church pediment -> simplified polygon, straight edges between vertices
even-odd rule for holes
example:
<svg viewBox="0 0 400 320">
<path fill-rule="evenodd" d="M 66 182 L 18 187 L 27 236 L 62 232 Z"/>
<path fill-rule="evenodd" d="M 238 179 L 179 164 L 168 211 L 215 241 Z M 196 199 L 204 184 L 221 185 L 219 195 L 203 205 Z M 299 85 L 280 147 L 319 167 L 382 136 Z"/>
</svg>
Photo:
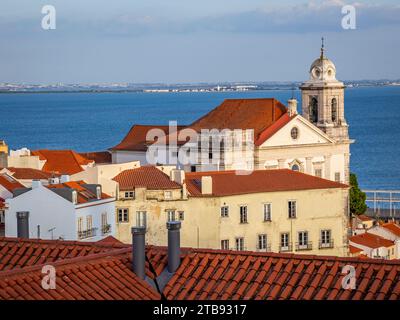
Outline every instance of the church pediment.
<svg viewBox="0 0 400 320">
<path fill-rule="evenodd" d="M 259 145 L 260 148 L 270 147 L 285 146 L 307 145 L 320 144 L 332 144 L 335 142 L 327 136 L 324 132 L 305 119 L 301 115 L 297 115 L 286 123 Z"/>
</svg>

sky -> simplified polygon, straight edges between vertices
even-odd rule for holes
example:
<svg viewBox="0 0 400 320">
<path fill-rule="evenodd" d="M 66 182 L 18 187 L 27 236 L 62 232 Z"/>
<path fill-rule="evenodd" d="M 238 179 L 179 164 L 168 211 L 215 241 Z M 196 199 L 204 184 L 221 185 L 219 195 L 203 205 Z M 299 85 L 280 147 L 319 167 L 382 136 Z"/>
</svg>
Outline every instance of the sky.
<svg viewBox="0 0 400 320">
<path fill-rule="evenodd" d="M 400 2 L 396 0 L 361 0 L 357 1 L 327 0 L 167 0 L 2 0 L 0 7 L 0 82 L 23 83 L 112 83 L 116 82 L 141 83 L 185 83 L 239 81 L 300 81 L 308 79 L 309 66 L 319 55 L 321 36 L 325 37 L 326 54 L 336 65 L 338 78 L 342 80 L 381 79 L 400 79 Z M 44 30 L 41 26 L 43 16 L 41 12 L 43 5 L 53 5 L 56 10 L 56 30 Z M 342 28 L 342 9 L 343 5 L 353 5 L 356 10 L 356 30 L 346 30 Z"/>
</svg>

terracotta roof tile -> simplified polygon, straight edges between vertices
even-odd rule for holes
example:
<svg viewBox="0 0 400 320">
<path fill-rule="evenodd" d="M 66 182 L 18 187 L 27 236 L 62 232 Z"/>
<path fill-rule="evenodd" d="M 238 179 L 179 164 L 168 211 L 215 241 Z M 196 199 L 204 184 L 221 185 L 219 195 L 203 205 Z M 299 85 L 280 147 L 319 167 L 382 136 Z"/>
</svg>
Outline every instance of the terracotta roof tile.
<svg viewBox="0 0 400 320">
<path fill-rule="evenodd" d="M 46 171 L 29 168 L 21 168 L 9 167 L 5 169 L 11 172 L 13 177 L 17 179 L 24 180 L 46 180 L 50 178 L 59 176 L 59 175 L 49 172 Z"/>
<path fill-rule="evenodd" d="M 26 187 L 23 185 L 11 176 L 7 175 L 9 174 L 2 173 L 4 174 L 0 174 L 0 185 L 4 187 L 7 190 L 12 193 L 14 190 L 24 188 Z"/>
<path fill-rule="evenodd" d="M 364 233 L 362 234 L 356 235 L 349 238 L 350 243 L 352 243 L 362 245 L 370 248 L 389 247 L 394 246 L 394 242 L 386 239 L 377 235 L 369 233 Z"/>
<path fill-rule="evenodd" d="M 400 292 L 400 261 L 391 261 L 367 259 L 328 257 L 287 254 L 227 251 L 218 250 L 181 248 L 181 264 L 174 275 L 164 288 L 163 293 L 167 299 L 188 299 L 192 300 L 231 299 L 319 299 L 363 300 L 370 299 L 398 299 Z M 72 257 L 51 262 L 57 269 L 57 289 L 46 291 L 40 287 L 41 265 L 0 272 L 0 299 L 156 299 L 160 299 L 161 295 L 145 281 L 138 279 L 131 270 L 131 247 L 126 245 L 111 246 L 95 243 L 87 243 L 80 246 L 106 249 L 81 257 Z M 161 266 L 161 272 L 166 266 L 167 248 L 148 246 L 146 250 L 147 260 L 154 266 Z M 354 291 L 342 289 L 342 269 L 346 264 L 356 267 L 357 287 Z M 54 241 L 43 242 L 39 240 L 23 240 L 25 244 L 32 242 L 46 250 L 58 250 L 57 255 L 67 247 L 78 247 L 79 243 Z M 19 252 L 18 242 L 4 239 L 18 247 L 13 252 Z M 146 274 L 154 279 L 155 275 L 147 268 Z M 0 246 L 0 254 L 4 251 Z"/>
<path fill-rule="evenodd" d="M 96 164 L 105 164 L 112 163 L 112 156 L 110 152 L 106 151 L 103 151 L 99 152 L 93 152 L 79 153 L 79 155 L 89 160 L 93 160 Z"/>
<path fill-rule="evenodd" d="M 235 171 L 222 171 L 204 172 L 186 173 L 186 179 L 185 179 L 190 196 L 211 196 L 201 194 L 201 176 L 212 176 L 212 196 L 223 196 L 263 192 L 290 191 L 316 189 L 347 188 L 348 186 L 343 184 L 324 179 L 287 169 L 280 169 L 278 170 L 256 170 L 248 175 L 237 175 Z"/>
<path fill-rule="evenodd" d="M 395 235 L 399 237 L 400 237 L 400 226 L 398 224 L 394 223 L 385 223 L 387 224 L 383 224 L 382 227 L 388 230 Z"/>
<path fill-rule="evenodd" d="M 119 183 L 120 190 L 133 190 L 137 187 L 145 187 L 150 190 L 180 189 L 182 186 L 175 182 L 171 180 L 169 176 L 164 173 L 160 170 L 153 166 L 145 166 L 134 169 L 131 169 L 123 171 L 112 179 Z"/>
<path fill-rule="evenodd" d="M 149 131 L 153 129 L 158 129 L 164 132 L 164 136 L 168 136 L 169 132 L 169 126 L 163 125 L 157 126 L 159 125 L 134 125 L 120 143 L 109 149 L 115 151 L 119 150 L 126 151 L 146 151 L 148 145 L 154 143 L 154 141 L 147 141 L 146 136 Z M 177 129 L 178 130 L 185 128 L 184 126 L 178 126 Z"/>
<path fill-rule="evenodd" d="M 83 171 L 82 165 L 84 166 L 94 162 L 86 158 L 71 150 L 51 150 L 44 149 L 40 150 L 32 151 L 31 155 L 35 156 L 39 156 L 40 161 L 41 159 L 46 161 L 42 169 L 44 171 L 52 173 L 72 175 L 77 173 Z"/>
<path fill-rule="evenodd" d="M 255 140 L 257 139 L 261 132 L 262 132 L 282 116 L 287 113 L 286 107 L 281 103 L 275 99 L 271 98 L 260 98 L 256 99 L 226 99 L 217 107 L 190 125 L 189 127 L 199 132 L 202 129 L 253 129 Z"/>
</svg>

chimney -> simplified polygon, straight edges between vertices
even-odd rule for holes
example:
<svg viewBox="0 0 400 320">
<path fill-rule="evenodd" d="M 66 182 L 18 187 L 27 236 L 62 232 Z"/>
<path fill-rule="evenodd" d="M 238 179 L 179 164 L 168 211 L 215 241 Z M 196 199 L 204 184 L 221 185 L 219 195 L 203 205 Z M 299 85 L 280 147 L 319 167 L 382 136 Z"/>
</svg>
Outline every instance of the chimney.
<svg viewBox="0 0 400 320">
<path fill-rule="evenodd" d="M 21 212 L 17 212 L 16 214 L 17 220 L 17 237 L 20 238 L 24 238 L 28 239 L 29 237 L 29 212 L 25 211 Z"/>
<path fill-rule="evenodd" d="M 179 221 L 169 221 L 168 223 L 167 221 L 168 237 L 168 266 L 167 268 L 169 273 L 173 273 L 176 271 L 180 264 L 180 234 L 181 222 Z"/>
<path fill-rule="evenodd" d="M 42 186 L 42 184 L 40 180 L 32 180 L 32 189 L 34 189 L 38 188 Z"/>
<path fill-rule="evenodd" d="M 145 234 L 146 230 L 145 227 L 131 227 L 132 239 L 132 268 L 134 273 L 141 279 L 145 279 Z"/>
<path fill-rule="evenodd" d="M 68 175 L 61 175 L 60 179 L 60 183 L 65 183 L 70 181 L 70 176 Z"/>
<path fill-rule="evenodd" d="M 173 181 L 181 185 L 182 185 L 185 179 L 185 174 L 184 170 L 174 169 L 170 171 L 170 177 L 171 181 Z"/>
<path fill-rule="evenodd" d="M 288 112 L 289 116 L 293 116 L 297 114 L 297 103 L 298 103 L 296 99 L 293 98 L 288 100 Z"/>
<path fill-rule="evenodd" d="M 210 176 L 202 176 L 201 179 L 201 193 L 204 195 L 211 195 L 212 193 L 212 177 Z"/>
</svg>

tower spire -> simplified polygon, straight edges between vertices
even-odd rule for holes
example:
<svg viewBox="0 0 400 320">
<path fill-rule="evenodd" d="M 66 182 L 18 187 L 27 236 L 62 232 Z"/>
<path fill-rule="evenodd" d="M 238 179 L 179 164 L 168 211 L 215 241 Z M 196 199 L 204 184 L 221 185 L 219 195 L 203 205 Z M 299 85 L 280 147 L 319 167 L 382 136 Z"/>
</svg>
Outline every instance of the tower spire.
<svg viewBox="0 0 400 320">
<path fill-rule="evenodd" d="M 321 40 L 322 43 L 321 48 L 321 55 L 320 59 L 322 60 L 324 57 L 324 37 L 322 37 Z"/>
</svg>

